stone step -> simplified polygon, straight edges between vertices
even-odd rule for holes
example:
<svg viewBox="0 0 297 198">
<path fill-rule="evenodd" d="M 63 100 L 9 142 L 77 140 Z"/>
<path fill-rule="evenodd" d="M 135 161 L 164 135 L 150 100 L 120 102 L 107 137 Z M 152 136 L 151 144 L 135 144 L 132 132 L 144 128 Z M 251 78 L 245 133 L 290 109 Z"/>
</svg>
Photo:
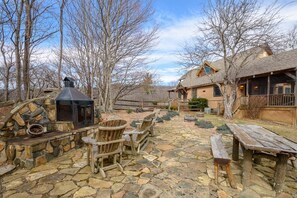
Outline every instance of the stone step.
<svg viewBox="0 0 297 198">
<path fill-rule="evenodd" d="M 7 173 L 8 173 L 15 169 L 17 167 L 14 165 L 2 165 L 4 166 L 0 166 L 0 177 L 6 174 Z"/>
</svg>

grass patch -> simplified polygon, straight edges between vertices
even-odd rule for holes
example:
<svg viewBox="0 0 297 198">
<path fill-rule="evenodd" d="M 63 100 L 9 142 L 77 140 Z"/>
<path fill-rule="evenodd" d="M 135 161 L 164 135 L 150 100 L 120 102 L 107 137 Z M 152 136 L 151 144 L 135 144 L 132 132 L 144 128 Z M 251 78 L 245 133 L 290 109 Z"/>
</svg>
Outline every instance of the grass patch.
<svg viewBox="0 0 297 198">
<path fill-rule="evenodd" d="M 227 126 L 228 125 L 224 124 L 222 125 L 217 127 L 216 129 L 218 133 L 225 134 L 230 134 L 231 132 Z"/>
<path fill-rule="evenodd" d="M 156 120 L 157 123 L 163 123 L 164 122 L 162 118 L 161 117 L 157 117 Z"/>
<path fill-rule="evenodd" d="M 161 119 L 167 121 L 171 120 L 171 117 L 167 114 L 163 116 L 162 115 Z"/>
<path fill-rule="evenodd" d="M 214 126 L 210 121 L 202 120 L 198 120 L 195 122 L 195 126 L 196 125 L 200 128 L 214 128 Z"/>
<path fill-rule="evenodd" d="M 295 142 L 297 142 L 297 128 L 292 126 L 289 126 L 284 124 L 280 124 L 272 122 L 260 120 L 245 119 L 247 118 L 241 119 L 237 119 L 227 120 L 220 116 L 212 115 L 205 114 L 205 116 L 203 119 L 211 122 L 214 126 L 218 127 L 225 124 L 226 123 L 247 124 L 251 124 L 261 126 L 277 134 Z"/>
<path fill-rule="evenodd" d="M 133 120 L 130 124 L 131 127 L 136 128 L 137 128 L 137 123 L 140 123 L 142 121 L 138 120 Z"/>
</svg>

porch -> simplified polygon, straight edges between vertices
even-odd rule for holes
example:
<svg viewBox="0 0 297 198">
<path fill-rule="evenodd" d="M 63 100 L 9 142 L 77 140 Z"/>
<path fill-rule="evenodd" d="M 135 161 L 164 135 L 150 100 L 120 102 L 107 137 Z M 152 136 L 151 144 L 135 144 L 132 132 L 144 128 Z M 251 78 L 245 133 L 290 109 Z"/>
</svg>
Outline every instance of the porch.
<svg viewBox="0 0 297 198">
<path fill-rule="evenodd" d="M 281 107 L 292 107 L 297 105 L 297 85 L 296 81 L 297 79 L 297 71 L 286 71 L 281 73 L 275 74 L 274 75 L 272 71 L 269 75 L 249 78 L 240 81 L 239 85 L 240 95 L 239 93 L 240 102 L 240 106 L 250 105 L 251 103 L 255 103 L 259 106 L 266 107 L 264 106 L 272 107 L 276 106 Z"/>
</svg>

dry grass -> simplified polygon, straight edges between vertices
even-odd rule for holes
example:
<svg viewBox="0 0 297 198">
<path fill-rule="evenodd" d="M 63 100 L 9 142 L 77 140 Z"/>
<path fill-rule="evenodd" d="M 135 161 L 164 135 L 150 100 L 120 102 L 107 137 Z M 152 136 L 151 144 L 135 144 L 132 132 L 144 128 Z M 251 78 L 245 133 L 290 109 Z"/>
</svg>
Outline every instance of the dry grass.
<svg viewBox="0 0 297 198">
<path fill-rule="evenodd" d="M 244 119 L 240 119 L 226 120 L 223 118 L 218 116 L 212 115 L 206 115 L 204 119 L 207 120 L 211 121 L 215 126 L 219 126 L 225 123 L 229 123 L 248 124 L 253 124 L 261 126 L 273 132 L 282 136 L 295 142 L 297 142 L 297 128 L 292 126 L 266 121 L 260 120 Z"/>
<path fill-rule="evenodd" d="M 272 122 L 265 121 L 259 120 L 245 119 L 241 119 L 225 120 L 223 117 L 214 115 L 209 115 L 205 114 L 205 117 L 198 119 L 202 119 L 206 120 L 211 121 L 213 125 L 217 127 L 222 125 L 226 123 L 250 124 L 253 124 L 261 126 L 286 138 L 291 140 L 295 142 L 297 142 L 297 128 L 292 126 L 285 125 Z M 142 119 L 143 118 L 147 115 L 151 113 L 152 112 L 148 112 L 138 113 L 133 112 L 129 114 L 125 111 L 115 111 L 114 113 L 108 114 L 102 114 L 103 118 L 107 119 L 112 117 L 116 117 L 121 118 L 127 120 L 129 124 L 130 123 L 134 120 Z M 179 116 L 190 115 L 195 116 L 197 112 L 182 112 Z M 167 112 L 165 111 L 161 111 L 161 114 L 163 115 Z"/>
</svg>

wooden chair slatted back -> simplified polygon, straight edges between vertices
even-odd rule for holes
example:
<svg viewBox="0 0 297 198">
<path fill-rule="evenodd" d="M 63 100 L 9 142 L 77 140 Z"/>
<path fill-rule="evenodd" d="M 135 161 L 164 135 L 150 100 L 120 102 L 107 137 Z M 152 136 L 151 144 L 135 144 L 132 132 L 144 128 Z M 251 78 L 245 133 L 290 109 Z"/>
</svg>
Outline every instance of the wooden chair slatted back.
<svg viewBox="0 0 297 198">
<path fill-rule="evenodd" d="M 107 142 L 111 141 L 118 140 L 122 139 L 122 136 L 125 129 L 127 125 L 127 121 L 123 120 L 108 120 L 110 121 L 106 121 L 99 124 L 99 129 L 97 133 L 95 138 L 97 142 Z M 121 143 L 112 143 L 108 144 L 99 146 L 99 153 L 109 153 L 114 151 L 118 149 Z"/>
<path fill-rule="evenodd" d="M 153 120 L 155 116 L 155 113 L 153 113 L 149 115 L 144 118 L 141 125 L 139 129 L 139 131 L 143 131 L 148 130 L 153 123 Z M 146 136 L 145 132 L 144 134 L 140 134 L 137 136 L 137 140 L 143 139 L 142 138 L 145 134 Z"/>
</svg>

